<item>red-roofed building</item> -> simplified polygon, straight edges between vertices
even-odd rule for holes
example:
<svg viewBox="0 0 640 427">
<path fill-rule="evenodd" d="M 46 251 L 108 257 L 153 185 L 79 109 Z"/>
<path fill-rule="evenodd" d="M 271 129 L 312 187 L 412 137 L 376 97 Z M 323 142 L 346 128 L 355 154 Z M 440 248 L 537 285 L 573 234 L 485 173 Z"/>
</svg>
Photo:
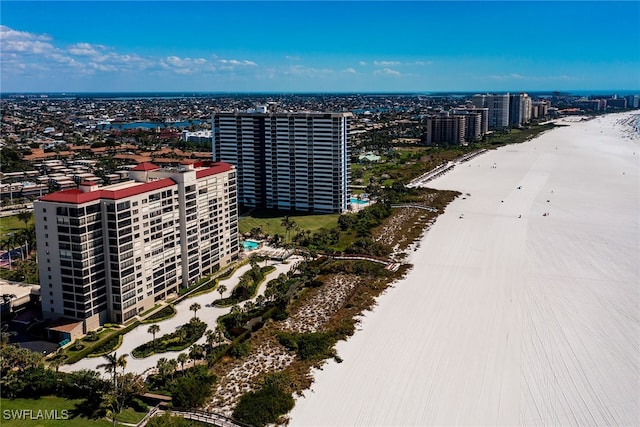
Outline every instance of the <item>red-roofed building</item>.
<svg viewBox="0 0 640 427">
<path fill-rule="evenodd" d="M 83 181 L 78 188 L 47 194 L 34 203 L 43 312 L 45 318 L 67 318 L 82 321 L 84 332 L 95 329 L 107 322 L 123 323 L 154 306 L 157 302 L 176 295 L 180 287 L 189 285 L 238 258 L 238 240 L 235 168 L 230 164 L 192 161 L 173 168 L 161 168 L 151 163 L 141 163 L 129 171 L 130 181 L 102 187 L 91 181 Z"/>
</svg>

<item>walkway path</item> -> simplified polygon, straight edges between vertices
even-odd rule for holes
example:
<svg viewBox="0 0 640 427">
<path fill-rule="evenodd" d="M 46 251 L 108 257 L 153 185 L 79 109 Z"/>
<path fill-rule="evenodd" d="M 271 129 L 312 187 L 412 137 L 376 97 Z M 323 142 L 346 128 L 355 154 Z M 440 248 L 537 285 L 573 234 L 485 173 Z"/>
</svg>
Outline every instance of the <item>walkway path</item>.
<svg viewBox="0 0 640 427">
<path fill-rule="evenodd" d="M 221 297 L 217 290 L 213 291 L 180 301 L 174 307 L 177 312 L 173 317 L 156 323 L 161 329 L 156 335 L 157 339 L 165 334 L 173 332 L 181 326 L 187 323 L 193 316 L 193 312 L 188 308 L 194 303 L 199 303 L 202 307 L 197 312 L 197 317 L 206 323 L 208 328 L 215 330 L 218 317 L 228 313 L 232 307 L 219 308 L 212 304 Z M 116 351 L 117 355 L 128 354 L 126 371 L 141 374 L 147 370 L 156 366 L 157 362 L 161 357 L 169 359 L 177 357 L 182 352 L 188 352 L 188 348 L 181 351 L 173 351 L 157 354 L 141 359 L 134 358 L 130 355 L 133 349 L 142 344 L 152 340 L 152 336 L 147 331 L 150 324 L 142 324 L 123 336 L 123 343 Z M 288 271 L 302 259 L 298 257 L 289 257 L 287 264 L 269 261 L 269 265 L 273 265 L 276 269 L 267 275 L 255 296 L 263 294 L 267 282 Z M 59 370 L 69 372 L 84 369 L 96 370 L 98 365 L 104 363 L 104 357 L 85 358 L 72 365 L 63 365 Z M 241 276 L 252 267 L 248 264 L 239 268 L 231 278 L 219 282 L 227 287 L 227 291 L 222 296 L 226 298 L 231 295 L 233 289 L 238 283 Z M 196 343 L 201 344 L 207 343 L 204 334 Z"/>
</svg>

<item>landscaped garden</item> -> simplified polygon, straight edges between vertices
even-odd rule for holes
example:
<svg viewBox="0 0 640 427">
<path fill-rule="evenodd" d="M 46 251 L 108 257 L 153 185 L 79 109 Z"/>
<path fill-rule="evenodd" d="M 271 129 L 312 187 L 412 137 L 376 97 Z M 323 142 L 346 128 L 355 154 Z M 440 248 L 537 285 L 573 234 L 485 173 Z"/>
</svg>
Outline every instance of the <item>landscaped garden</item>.
<svg viewBox="0 0 640 427">
<path fill-rule="evenodd" d="M 161 353 L 169 351 L 179 351 L 185 349 L 190 346 L 202 337 L 208 325 L 195 317 L 186 324 L 179 327 L 175 332 L 167 334 L 137 347 L 131 353 L 133 357 L 142 358 L 150 356 L 157 353 Z"/>
</svg>

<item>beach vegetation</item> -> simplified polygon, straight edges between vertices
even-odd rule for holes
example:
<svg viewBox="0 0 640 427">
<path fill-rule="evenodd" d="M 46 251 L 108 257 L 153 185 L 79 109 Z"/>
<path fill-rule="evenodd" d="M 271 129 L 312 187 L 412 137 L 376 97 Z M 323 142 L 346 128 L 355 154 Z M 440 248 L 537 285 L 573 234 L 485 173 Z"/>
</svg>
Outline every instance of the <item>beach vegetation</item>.
<svg viewBox="0 0 640 427">
<path fill-rule="evenodd" d="M 266 375 L 260 387 L 256 390 L 242 395 L 233 413 L 233 417 L 239 421 L 258 427 L 269 425 L 267 424 L 277 423 L 280 417 L 290 411 L 294 405 L 294 400 L 292 396 L 291 377 L 285 373 L 274 373 Z"/>
<path fill-rule="evenodd" d="M 277 335 L 278 340 L 287 350 L 295 352 L 298 357 L 302 360 L 319 360 L 334 357 L 335 353 L 332 346 L 337 342 L 336 337 L 333 333 L 327 332 L 299 333 L 290 333 L 282 332 Z"/>
<path fill-rule="evenodd" d="M 200 407 L 204 404 L 211 393 L 212 384 L 215 382 L 215 376 L 209 372 L 206 366 L 198 365 L 188 370 L 185 374 L 174 379 L 169 386 L 170 391 L 172 398 L 173 407 L 184 408 L 193 408 Z"/>
</svg>

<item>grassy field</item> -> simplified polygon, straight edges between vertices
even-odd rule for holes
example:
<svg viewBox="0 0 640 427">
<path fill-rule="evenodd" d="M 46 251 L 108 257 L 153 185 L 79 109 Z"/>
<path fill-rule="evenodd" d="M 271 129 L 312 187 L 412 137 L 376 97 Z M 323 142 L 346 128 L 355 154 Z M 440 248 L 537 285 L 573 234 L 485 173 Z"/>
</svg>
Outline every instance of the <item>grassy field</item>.
<svg viewBox="0 0 640 427">
<path fill-rule="evenodd" d="M 240 233 L 244 233 L 248 232 L 253 228 L 259 227 L 266 233 L 270 235 L 278 234 L 285 237 L 286 232 L 285 228 L 280 224 L 286 214 L 281 212 L 269 213 L 262 211 L 255 211 L 250 215 L 239 218 L 239 229 Z M 293 214 L 288 217 L 293 220 L 301 230 L 310 230 L 312 233 L 322 228 L 330 229 L 337 226 L 337 220 L 340 214 L 307 215 L 301 214 Z"/>
<path fill-rule="evenodd" d="M 0 217 L 0 238 L 4 236 L 8 232 L 15 230 L 20 230 L 25 228 L 25 223 L 18 219 L 17 215 L 12 215 L 10 216 Z M 34 221 L 33 216 L 29 223 L 33 224 Z"/>
<path fill-rule="evenodd" d="M 112 422 L 105 419 L 96 420 L 74 415 L 75 406 L 82 403 L 82 399 L 72 400 L 51 396 L 46 396 L 39 399 L 0 399 L 0 425 L 10 427 L 54 427 L 58 426 L 73 427 L 81 427 L 85 426 L 96 427 L 105 427 L 112 426 Z M 128 408 L 118 415 L 117 420 L 128 423 L 136 423 L 143 419 L 146 413 L 137 412 L 132 409 Z M 11 411 L 20 411 L 23 419 L 18 419 L 17 412 Z M 32 410 L 30 414 L 25 411 Z"/>
<path fill-rule="evenodd" d="M 78 416 L 74 417 L 74 410 L 77 404 L 81 404 L 82 400 L 69 400 L 52 396 L 48 396 L 37 399 L 1 399 L 0 404 L 2 415 L 0 423 L 3 427 L 54 427 L 63 425 L 70 427 L 81 427 L 86 425 L 100 427 L 107 427 L 113 424 L 105 420 L 92 420 Z M 17 413 L 12 411 L 20 411 L 22 414 L 22 419 L 18 419 Z M 49 419 L 43 419 L 47 418 L 44 413 L 38 414 L 39 410 L 47 413 Z M 31 414 L 23 412 L 31 409 Z"/>
</svg>

